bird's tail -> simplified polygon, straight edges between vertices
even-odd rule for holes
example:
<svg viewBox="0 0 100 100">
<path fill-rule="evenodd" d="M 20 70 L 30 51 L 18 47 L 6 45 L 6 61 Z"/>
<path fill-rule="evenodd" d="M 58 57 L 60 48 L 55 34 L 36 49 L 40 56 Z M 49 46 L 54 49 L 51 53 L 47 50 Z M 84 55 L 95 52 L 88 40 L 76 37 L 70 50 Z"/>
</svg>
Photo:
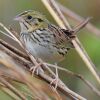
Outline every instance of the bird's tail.
<svg viewBox="0 0 100 100">
<path fill-rule="evenodd" d="M 89 21 L 90 21 L 92 17 L 89 17 L 87 18 L 78 25 L 73 28 L 72 30 L 72 34 L 74 35 L 78 34 L 76 33 L 78 32 L 87 25 Z"/>
</svg>

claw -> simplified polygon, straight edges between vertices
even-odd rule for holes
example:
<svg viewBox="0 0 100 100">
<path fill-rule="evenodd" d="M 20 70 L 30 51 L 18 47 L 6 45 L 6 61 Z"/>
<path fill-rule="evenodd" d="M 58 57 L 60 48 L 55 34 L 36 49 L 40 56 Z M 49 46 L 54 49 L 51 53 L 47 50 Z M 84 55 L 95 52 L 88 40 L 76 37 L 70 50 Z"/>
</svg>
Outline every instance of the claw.
<svg viewBox="0 0 100 100">
<path fill-rule="evenodd" d="M 51 81 L 50 85 L 55 84 L 54 88 L 56 91 L 58 84 L 59 81 L 58 70 L 56 66 L 56 71 L 55 78 Z M 54 64 L 57 65 L 57 63 Z"/>
<path fill-rule="evenodd" d="M 56 78 L 51 81 L 50 85 L 53 85 L 51 84 L 55 83 L 54 89 L 56 90 L 58 85 L 59 79 L 57 76 Z"/>
<path fill-rule="evenodd" d="M 31 73 L 32 71 L 32 77 L 36 71 L 37 76 L 39 72 L 39 67 L 43 64 L 41 63 L 40 63 L 36 65 L 35 66 L 30 68 Z"/>
</svg>

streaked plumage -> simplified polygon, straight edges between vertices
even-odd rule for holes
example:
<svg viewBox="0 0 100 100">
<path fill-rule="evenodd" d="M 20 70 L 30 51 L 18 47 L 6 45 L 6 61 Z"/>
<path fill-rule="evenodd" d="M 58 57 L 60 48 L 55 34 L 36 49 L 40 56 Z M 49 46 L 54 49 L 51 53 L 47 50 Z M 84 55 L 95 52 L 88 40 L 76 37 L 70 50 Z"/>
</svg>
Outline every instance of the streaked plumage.
<svg viewBox="0 0 100 100">
<path fill-rule="evenodd" d="M 70 42 L 71 38 L 71 33 L 67 30 L 62 29 L 53 25 L 46 19 L 44 15 L 40 14 L 39 12 L 31 11 L 27 11 L 25 12 L 24 12 L 20 14 L 16 17 L 16 20 L 18 20 L 20 24 L 21 28 L 20 39 L 26 48 L 33 56 L 37 58 L 41 58 L 45 61 L 52 62 L 59 62 L 64 56 L 71 47 L 73 47 L 72 43 Z"/>
</svg>

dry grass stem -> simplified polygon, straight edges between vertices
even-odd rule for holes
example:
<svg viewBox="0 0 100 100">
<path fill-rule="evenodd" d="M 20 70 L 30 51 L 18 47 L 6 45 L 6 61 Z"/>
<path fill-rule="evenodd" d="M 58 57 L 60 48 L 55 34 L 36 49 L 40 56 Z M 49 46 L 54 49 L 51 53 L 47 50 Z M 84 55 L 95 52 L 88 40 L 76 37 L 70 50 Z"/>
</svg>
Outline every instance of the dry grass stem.
<svg viewBox="0 0 100 100">
<path fill-rule="evenodd" d="M 23 100 L 27 100 L 24 98 L 26 98 L 23 94 L 19 93 L 21 92 L 19 91 L 14 87 L 12 86 L 14 85 L 12 85 L 4 79 L 5 78 L 0 77 L 0 82 L 2 82 L 8 89 L 9 87 L 9 91 L 10 90 L 13 92 L 19 97 Z"/>
</svg>

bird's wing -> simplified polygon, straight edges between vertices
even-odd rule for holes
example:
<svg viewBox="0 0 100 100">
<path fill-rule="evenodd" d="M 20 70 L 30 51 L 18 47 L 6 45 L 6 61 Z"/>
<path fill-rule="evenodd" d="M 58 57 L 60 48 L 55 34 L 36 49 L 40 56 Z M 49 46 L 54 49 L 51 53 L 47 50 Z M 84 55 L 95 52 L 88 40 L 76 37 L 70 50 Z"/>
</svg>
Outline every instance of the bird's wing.
<svg viewBox="0 0 100 100">
<path fill-rule="evenodd" d="M 48 26 L 49 32 L 50 30 L 53 34 L 53 35 L 56 45 L 60 46 L 58 47 L 62 46 L 60 47 L 73 48 L 74 47 L 72 43 L 71 42 L 71 38 L 70 37 L 71 33 L 67 30 L 62 29 L 59 27 L 54 26 L 56 25 L 50 25 Z"/>
</svg>

